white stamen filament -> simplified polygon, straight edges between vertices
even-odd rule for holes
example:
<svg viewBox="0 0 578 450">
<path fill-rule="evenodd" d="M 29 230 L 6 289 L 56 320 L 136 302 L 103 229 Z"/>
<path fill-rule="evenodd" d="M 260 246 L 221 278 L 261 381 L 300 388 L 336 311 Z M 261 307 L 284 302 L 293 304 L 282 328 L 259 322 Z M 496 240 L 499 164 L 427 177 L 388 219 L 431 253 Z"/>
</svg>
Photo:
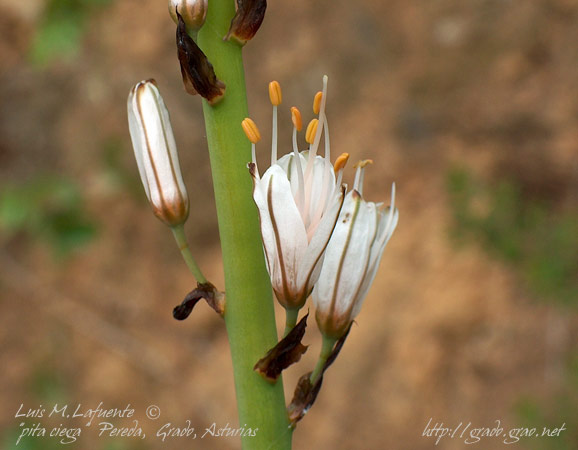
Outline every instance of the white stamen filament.
<svg viewBox="0 0 578 450">
<path fill-rule="evenodd" d="M 364 172 L 364 167 L 358 166 L 357 168 L 354 183 L 353 189 L 355 190 L 361 195 L 363 194 L 363 190 Z"/>
<path fill-rule="evenodd" d="M 325 159 L 330 162 L 330 149 L 329 134 L 327 118 L 324 114 L 323 125 L 324 129 L 325 145 Z"/>
<path fill-rule="evenodd" d="M 328 79 L 327 75 L 324 75 L 323 80 L 322 96 L 319 114 L 319 121 L 314 142 L 310 146 L 307 165 L 305 171 L 304 181 L 305 183 L 305 190 L 309 192 L 311 190 L 312 178 L 311 174 L 315 160 L 317 150 L 320 140 L 322 132 L 325 126 L 324 124 L 325 118 L 325 109 L 327 94 L 327 87 Z M 311 196 L 307 195 L 305 199 L 304 211 L 308 211 L 310 207 L 309 201 Z"/>
<path fill-rule="evenodd" d="M 271 161 L 271 165 L 275 164 L 277 161 L 277 106 L 273 104 L 273 108 L 272 131 L 272 146 Z"/>
<path fill-rule="evenodd" d="M 306 169 L 305 178 L 308 179 L 313 165 L 319 144 L 322 132 L 324 127 L 325 113 L 325 109 L 327 94 L 327 88 L 328 78 L 325 74 L 323 78 L 323 83 L 322 96 L 319 115 L 319 122 L 315 138 L 313 144 L 310 145 L 307 168 Z"/>
<path fill-rule="evenodd" d="M 297 130 L 295 126 L 293 128 L 293 150 L 295 162 L 297 170 L 298 182 L 298 187 L 296 199 L 296 203 L 297 207 L 301 214 L 303 220 L 305 221 L 304 212 L 302 208 L 304 201 L 304 181 L 303 170 L 301 164 L 299 152 L 297 144 Z"/>
<path fill-rule="evenodd" d="M 260 179 L 260 177 L 256 159 L 256 146 L 253 142 L 252 145 L 252 150 L 251 148 L 252 156 L 252 162 L 255 166 L 255 175 L 257 179 Z"/>
</svg>

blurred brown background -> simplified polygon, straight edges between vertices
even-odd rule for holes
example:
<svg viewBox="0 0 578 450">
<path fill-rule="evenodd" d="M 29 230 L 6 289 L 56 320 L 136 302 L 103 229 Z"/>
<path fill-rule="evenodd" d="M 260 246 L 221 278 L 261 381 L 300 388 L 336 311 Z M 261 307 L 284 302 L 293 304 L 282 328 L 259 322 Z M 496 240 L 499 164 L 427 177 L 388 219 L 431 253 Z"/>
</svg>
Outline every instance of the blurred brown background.
<svg viewBox="0 0 578 450">
<path fill-rule="evenodd" d="M 284 90 L 284 109 L 280 115 L 282 148 L 290 150 L 290 105 L 299 106 L 309 121 L 311 101 L 324 73 L 329 75 L 328 116 L 334 153 L 350 152 L 353 160 L 372 158 L 376 163 L 367 171 L 366 198 L 387 202 L 391 181 L 397 181 L 400 223 L 388 247 L 377 278 L 340 357 L 327 373 L 319 399 L 294 434 L 295 449 L 459 449 L 468 447 L 462 439 L 422 437 L 428 420 L 451 427 L 472 422 L 471 427 L 536 428 L 566 426 L 560 437 L 521 438 L 516 448 L 578 450 L 578 40 L 578 2 L 573 0 L 271 1 L 261 30 L 244 50 L 250 110 L 265 136 L 258 148 L 260 161 L 267 161 L 270 115 L 266 83 L 277 78 Z M 184 94 L 174 44 L 174 27 L 163 0 L 0 0 L 0 400 L 0 447 L 13 449 L 23 423 L 75 427 L 79 419 L 14 418 L 17 409 L 67 404 L 111 408 L 133 407 L 147 439 L 99 437 L 94 425 L 67 447 L 86 450 L 181 449 L 239 449 L 235 438 L 171 439 L 163 442 L 153 435 L 167 421 L 182 427 L 187 419 L 199 430 L 212 424 L 238 426 L 225 327 L 206 305 L 199 305 L 188 320 L 176 323 L 170 312 L 193 284 L 169 232 L 151 213 L 139 180 L 128 136 L 125 100 L 131 86 L 141 79 L 155 77 L 170 110 L 192 206 L 186 233 L 207 274 L 223 286 L 210 174 L 199 99 Z M 312 322 L 304 342 L 312 345 L 300 364 L 284 376 L 288 399 L 299 376 L 313 367 L 320 345 Z M 50 450 L 62 447 L 55 438 L 24 438 L 17 448 Z M 502 438 L 483 438 L 477 445 L 485 449 L 503 448 Z M 152 403 L 162 409 L 159 421 L 147 420 L 144 409 Z M 132 418 L 115 422 L 130 427 Z"/>
</svg>

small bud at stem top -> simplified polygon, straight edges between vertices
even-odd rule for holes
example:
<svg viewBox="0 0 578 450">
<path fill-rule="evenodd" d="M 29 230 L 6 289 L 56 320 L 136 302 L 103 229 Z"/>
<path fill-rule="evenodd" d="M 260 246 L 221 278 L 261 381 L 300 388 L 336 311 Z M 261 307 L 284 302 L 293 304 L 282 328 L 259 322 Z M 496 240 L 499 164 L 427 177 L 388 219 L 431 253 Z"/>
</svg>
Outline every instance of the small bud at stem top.
<svg viewBox="0 0 578 450">
<path fill-rule="evenodd" d="M 179 22 L 178 20 L 177 11 L 181 15 L 188 31 L 195 34 L 202 26 L 204 24 L 208 8 L 208 0 L 168 0 L 168 6 L 169 14 L 177 26 Z"/>
</svg>

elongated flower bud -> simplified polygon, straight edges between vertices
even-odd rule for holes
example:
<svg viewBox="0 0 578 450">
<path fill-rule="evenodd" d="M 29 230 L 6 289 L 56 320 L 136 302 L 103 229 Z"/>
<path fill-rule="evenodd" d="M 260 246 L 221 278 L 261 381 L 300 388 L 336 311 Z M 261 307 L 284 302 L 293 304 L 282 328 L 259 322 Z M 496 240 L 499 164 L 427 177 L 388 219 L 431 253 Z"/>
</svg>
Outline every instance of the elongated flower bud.
<svg viewBox="0 0 578 450">
<path fill-rule="evenodd" d="M 168 0 L 168 6 L 169 12 L 174 22 L 178 25 L 179 21 L 178 20 L 177 11 L 182 16 L 187 28 L 191 32 L 197 32 L 202 26 L 204 24 L 208 8 L 208 0 Z"/>
<path fill-rule="evenodd" d="M 153 79 L 139 82 L 130 92 L 127 104 L 130 134 L 140 175 L 147 196 L 155 215 L 169 226 L 180 225 L 186 221 L 189 211 L 189 202 L 179 165 L 176 143 L 171 126 L 168 111 Z"/>
</svg>

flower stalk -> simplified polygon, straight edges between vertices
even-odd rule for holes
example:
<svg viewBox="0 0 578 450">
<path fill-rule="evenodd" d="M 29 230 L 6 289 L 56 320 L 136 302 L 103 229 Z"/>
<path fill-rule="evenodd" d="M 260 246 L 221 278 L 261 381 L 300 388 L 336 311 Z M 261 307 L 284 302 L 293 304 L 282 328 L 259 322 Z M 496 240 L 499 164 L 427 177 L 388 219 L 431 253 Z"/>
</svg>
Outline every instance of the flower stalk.
<svg viewBox="0 0 578 450">
<path fill-rule="evenodd" d="M 225 317 L 233 365 L 240 425 L 259 429 L 255 436 L 242 437 L 243 449 L 291 449 L 291 436 L 286 410 L 282 383 L 270 384 L 253 371 L 254 363 L 277 342 L 271 287 L 263 256 L 257 212 L 253 202 L 251 181 L 247 174 L 247 164 L 251 159 L 251 147 L 239 125 L 248 112 L 241 47 L 234 43 L 222 40 L 235 13 L 234 0 L 211 0 L 209 6 L 205 23 L 198 35 L 198 43 L 213 64 L 218 77 L 226 83 L 227 91 L 222 101 L 213 106 L 203 99 L 203 105 L 221 240 L 227 302 Z"/>
<path fill-rule="evenodd" d="M 323 373 L 326 363 L 328 359 L 331 355 L 333 351 L 337 339 L 336 339 L 323 335 L 322 342 L 322 346 L 318 360 L 314 369 L 310 377 L 310 382 L 313 386 L 316 384 L 319 378 Z"/>
<path fill-rule="evenodd" d="M 188 245 L 185 234 L 183 224 L 172 227 L 171 226 L 171 230 L 176 241 L 182 256 L 189 269 L 198 282 L 203 284 L 208 282 L 207 281 L 200 268 L 193 257 Z"/>
</svg>

